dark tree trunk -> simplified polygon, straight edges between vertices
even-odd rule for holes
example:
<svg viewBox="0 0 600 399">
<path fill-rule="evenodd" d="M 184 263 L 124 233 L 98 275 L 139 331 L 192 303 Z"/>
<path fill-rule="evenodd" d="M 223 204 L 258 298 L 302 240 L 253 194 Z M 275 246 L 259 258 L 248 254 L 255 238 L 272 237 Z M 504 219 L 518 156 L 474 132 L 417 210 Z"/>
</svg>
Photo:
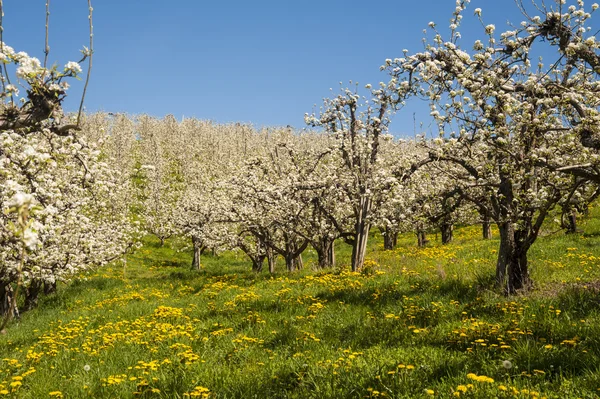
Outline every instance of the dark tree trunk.
<svg viewBox="0 0 600 399">
<path fill-rule="evenodd" d="M 287 270 L 289 271 L 287 272 L 293 272 L 295 269 L 296 264 L 295 259 L 295 257 L 291 254 L 289 253 L 284 256 Z"/>
<path fill-rule="evenodd" d="M 295 234 L 284 234 L 285 246 L 284 248 L 280 248 L 274 247 L 273 249 L 283 256 L 285 260 L 287 270 L 291 272 L 302 268 L 303 264 L 302 260 L 301 255 L 308 245 L 308 239 L 301 242 Z"/>
<path fill-rule="evenodd" d="M 359 271 L 362 267 L 364 263 L 370 225 L 367 221 L 367 218 L 370 212 L 372 204 L 371 198 L 364 196 L 360 200 L 359 209 L 356 215 L 357 217 L 355 227 L 355 235 L 353 243 L 351 263 L 353 272 Z"/>
<path fill-rule="evenodd" d="M 481 217 L 482 225 L 482 235 L 483 239 L 488 240 L 492 238 L 492 228 L 491 230 L 492 223 L 492 219 L 490 214 L 490 210 L 486 207 L 480 205 L 479 209 L 479 213 Z"/>
<path fill-rule="evenodd" d="M 484 239 L 488 240 L 492 238 L 492 233 L 491 224 L 489 220 L 488 218 L 488 220 L 484 220 L 482 224 L 482 231 L 483 239 Z"/>
<path fill-rule="evenodd" d="M 204 249 L 200 239 L 195 237 L 196 236 L 192 236 L 193 252 L 193 257 L 191 269 L 194 270 L 200 270 L 201 268 L 201 253 L 202 253 Z"/>
<path fill-rule="evenodd" d="M 386 228 L 383 233 L 384 241 L 384 250 L 393 250 L 397 244 L 398 232 L 392 232 L 390 228 Z"/>
<path fill-rule="evenodd" d="M 47 282 L 44 282 L 44 293 L 45 295 L 49 295 L 55 292 L 56 292 L 57 285 L 56 281 L 55 281 L 51 283 Z"/>
<path fill-rule="evenodd" d="M 527 287 L 530 283 L 528 268 L 527 252 L 529 248 L 528 245 L 522 243 L 523 240 L 519 238 L 519 232 L 515 231 L 512 223 L 507 222 L 499 226 L 500 234 L 500 248 L 498 254 L 496 273 L 496 281 L 499 286 L 504 288 L 506 294 L 513 294 L 518 290 Z"/>
<path fill-rule="evenodd" d="M 286 262 L 286 266 L 287 270 L 291 272 L 302 269 L 303 265 L 301 254 L 296 255 L 294 252 L 288 252 L 284 257 Z"/>
<path fill-rule="evenodd" d="M 160 246 L 163 247 L 165 243 L 165 238 L 163 237 L 159 237 L 160 241 Z"/>
<path fill-rule="evenodd" d="M 240 247 L 246 254 L 250 259 L 252 263 L 252 271 L 257 273 L 263 270 L 264 261 L 267 257 L 269 252 L 266 250 L 264 250 L 261 243 L 257 243 L 255 250 L 252 250 L 251 247 L 244 245 L 240 245 Z"/>
<path fill-rule="evenodd" d="M 421 230 L 417 231 L 417 241 L 418 247 L 423 247 L 430 241 L 428 240 L 427 240 L 425 231 Z"/>
<path fill-rule="evenodd" d="M 563 227 L 567 229 L 566 230 L 567 234 L 573 234 L 577 233 L 577 211 L 574 207 L 568 206 L 570 207 L 563 207 L 563 216 L 567 218 L 566 223 L 563 222 Z"/>
<path fill-rule="evenodd" d="M 10 315 L 13 298 L 13 290 L 11 284 L 0 280 L 0 317 L 3 319 L 7 317 L 17 318 L 19 313 L 17 308 L 14 309 Z"/>
<path fill-rule="evenodd" d="M 313 247 L 317 253 L 318 259 L 318 267 L 321 269 L 328 268 L 334 266 L 335 261 L 334 248 L 334 240 L 326 237 L 321 239 L 316 245 L 313 245 Z"/>
<path fill-rule="evenodd" d="M 291 272 L 298 270 L 301 270 L 303 265 L 302 260 L 302 254 L 298 254 L 295 250 L 290 252 L 286 253 L 284 257 L 285 259 L 285 265 L 288 271 Z"/>
<path fill-rule="evenodd" d="M 33 310 L 38 304 L 39 295 L 43 288 L 43 284 L 41 280 L 34 279 L 30 283 L 28 287 L 26 288 L 25 292 L 24 307 L 23 305 L 24 311 Z"/>
<path fill-rule="evenodd" d="M 264 261 L 266 257 L 266 253 L 265 255 L 260 255 L 256 257 L 251 257 L 252 263 L 252 270 L 257 273 L 261 272 L 263 268 Z"/>
<path fill-rule="evenodd" d="M 567 233 L 573 234 L 577 233 L 577 227 L 576 210 L 574 209 L 573 208 L 568 216 L 568 228 Z"/>
<path fill-rule="evenodd" d="M 453 239 L 453 224 L 449 223 L 444 223 L 440 226 L 441 234 L 442 244 L 446 244 L 450 243 Z"/>
</svg>

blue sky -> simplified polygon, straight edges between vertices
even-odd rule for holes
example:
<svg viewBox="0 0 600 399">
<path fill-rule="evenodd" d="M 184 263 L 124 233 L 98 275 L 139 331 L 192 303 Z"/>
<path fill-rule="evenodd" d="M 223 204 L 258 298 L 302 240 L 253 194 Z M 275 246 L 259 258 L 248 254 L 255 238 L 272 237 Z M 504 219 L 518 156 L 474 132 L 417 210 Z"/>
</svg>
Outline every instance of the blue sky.
<svg viewBox="0 0 600 399">
<path fill-rule="evenodd" d="M 400 57 L 402 50 L 417 51 L 422 49 L 421 39 L 429 21 L 435 21 L 444 33 L 455 5 L 455 0 L 386 1 L 322 0 L 289 1 L 257 0 L 252 1 L 154 0 L 94 0 L 95 51 L 92 78 L 85 104 L 88 111 L 124 112 L 134 114 L 144 113 L 161 117 L 167 114 L 226 122 L 252 123 L 256 126 L 285 126 L 304 127 L 303 116 L 339 87 L 339 82 L 358 81 L 361 85 L 388 80 L 379 68 L 386 58 Z M 79 50 L 88 42 L 87 0 L 51 0 L 50 61 L 61 64 L 80 58 Z M 4 41 L 15 49 L 43 59 L 45 0 L 11 0 L 4 2 Z M 466 13 L 462 35 L 465 48 L 482 36 L 482 29 L 472 10 L 482 7 L 485 23 L 494 23 L 500 32 L 506 28 L 508 19 L 518 25 L 522 18 L 513 0 L 472 0 Z M 395 116 L 391 131 L 398 135 L 413 135 L 413 111 L 418 121 L 427 121 L 428 109 L 421 103 L 414 103 Z M 73 84 L 66 106 L 66 110 L 76 110 L 83 84 Z"/>
</svg>

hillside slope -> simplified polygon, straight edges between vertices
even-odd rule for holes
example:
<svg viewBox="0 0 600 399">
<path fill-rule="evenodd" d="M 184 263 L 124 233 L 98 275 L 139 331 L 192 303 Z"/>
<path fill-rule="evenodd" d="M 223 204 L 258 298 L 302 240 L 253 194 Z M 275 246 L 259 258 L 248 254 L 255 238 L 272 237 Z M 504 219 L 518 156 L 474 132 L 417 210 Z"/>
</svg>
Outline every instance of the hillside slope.
<svg viewBox="0 0 600 399">
<path fill-rule="evenodd" d="M 531 266 L 535 287 L 529 294 L 506 298 L 492 287 L 497 240 L 481 241 L 477 226 L 457 229 L 454 242 L 443 247 L 433 234 L 428 248 L 417 249 L 412 235 L 401 236 L 397 250 L 383 251 L 380 238 L 374 234 L 365 271 L 356 275 L 343 266 L 327 271 L 311 271 L 314 253 L 305 255 L 305 270 L 295 273 L 253 274 L 244 256 L 234 253 L 203 257 L 203 270 L 198 273 L 189 270 L 190 252 L 176 250 L 182 245 L 174 241 L 163 247 L 150 237 L 138 253 L 129 257 L 126 266 L 120 263 L 79 278 L 42 301 L 39 308 L 25 314 L 0 337 L 0 396 L 24 398 L 134 398 L 328 398 L 503 397 L 594 398 L 600 391 L 600 250 L 600 221 L 598 209 L 593 209 L 591 218 L 582 226 L 586 234 L 567 236 L 550 225 L 531 251 Z M 339 244 L 338 264 L 347 264 L 348 249 Z"/>
</svg>

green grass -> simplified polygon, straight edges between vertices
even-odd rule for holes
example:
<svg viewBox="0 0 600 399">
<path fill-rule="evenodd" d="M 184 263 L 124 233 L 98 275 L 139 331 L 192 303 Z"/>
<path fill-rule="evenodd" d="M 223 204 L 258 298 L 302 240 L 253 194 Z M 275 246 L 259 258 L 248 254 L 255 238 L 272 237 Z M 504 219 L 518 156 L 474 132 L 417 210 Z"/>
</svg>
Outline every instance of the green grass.
<svg viewBox="0 0 600 399">
<path fill-rule="evenodd" d="M 566 235 L 550 224 L 530 252 L 531 272 L 536 285 L 530 293 L 505 298 L 492 286 L 498 240 L 481 241 L 478 226 L 458 228 L 453 243 L 443 246 L 433 233 L 428 248 L 414 248 L 416 238 L 410 234 L 401 236 L 396 251 L 383 251 L 380 236 L 372 234 L 365 273 L 356 274 L 348 272 L 349 248 L 340 243 L 337 248 L 338 268 L 330 271 L 311 271 L 316 261 L 315 253 L 305 253 L 305 270 L 289 274 L 280 260 L 276 275 L 251 273 L 249 263 L 242 254 L 233 252 L 203 257 L 203 271 L 190 271 L 191 254 L 176 240 L 163 247 L 151 238 L 127 261 L 80 276 L 40 302 L 39 308 L 25 314 L 0 337 L 0 397 L 39 398 L 55 397 L 76 398 L 167 398 L 204 397 L 217 398 L 328 398 L 509 397 L 596 398 L 600 392 L 600 255 L 600 209 L 595 209 L 582 227 L 586 234 Z"/>
</svg>

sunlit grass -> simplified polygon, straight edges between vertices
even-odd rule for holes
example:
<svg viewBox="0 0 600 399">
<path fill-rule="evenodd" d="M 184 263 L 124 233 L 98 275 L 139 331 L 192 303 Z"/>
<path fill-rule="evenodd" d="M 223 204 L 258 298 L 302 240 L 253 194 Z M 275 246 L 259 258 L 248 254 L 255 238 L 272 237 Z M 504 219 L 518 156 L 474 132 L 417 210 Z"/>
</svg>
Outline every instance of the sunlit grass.
<svg viewBox="0 0 600 399">
<path fill-rule="evenodd" d="M 150 237 L 136 254 L 121 262 L 82 276 L 42 301 L 39 308 L 26 314 L 0 338 L 0 396 L 31 398 L 143 397 L 148 398 L 316 398 L 513 397 L 594 398 L 600 391 L 600 316 L 599 312 L 600 264 L 600 220 L 596 209 L 582 227 L 586 233 L 566 236 L 549 223 L 542 238 L 532 247 L 530 259 L 534 291 L 506 298 L 492 287 L 498 239 L 483 241 L 478 226 L 457 228 L 454 242 L 443 246 L 433 232 L 427 248 L 415 248 L 415 235 L 401 235 L 397 249 L 384 252 L 380 238 L 374 231 L 364 272 L 351 274 L 348 267 L 349 248 L 343 244 L 337 245 L 338 266 L 333 270 L 314 272 L 315 254 L 305 253 L 305 270 L 289 274 L 280 260 L 276 274 L 253 274 L 243 254 L 233 252 L 204 256 L 201 272 L 189 271 L 191 257 L 183 241 L 172 241 L 163 247 Z"/>
</svg>

